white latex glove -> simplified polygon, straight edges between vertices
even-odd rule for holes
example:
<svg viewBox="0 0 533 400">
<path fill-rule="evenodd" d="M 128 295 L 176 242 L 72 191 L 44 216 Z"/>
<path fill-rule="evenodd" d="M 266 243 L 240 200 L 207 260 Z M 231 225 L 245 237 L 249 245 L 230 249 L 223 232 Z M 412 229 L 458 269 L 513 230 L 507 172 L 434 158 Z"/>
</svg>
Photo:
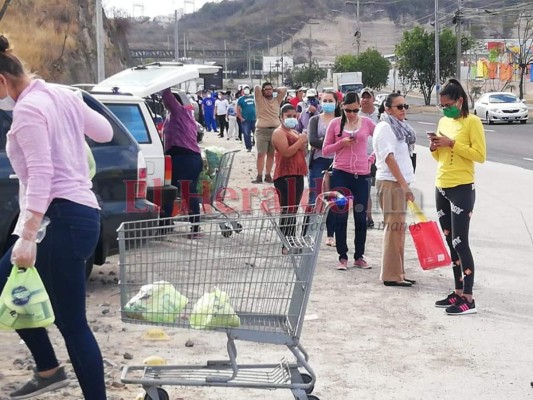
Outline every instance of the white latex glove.
<svg viewBox="0 0 533 400">
<path fill-rule="evenodd" d="M 15 243 L 12 251 L 11 258 L 11 263 L 21 268 L 29 268 L 33 267 L 35 263 L 36 257 L 37 246 L 35 241 L 19 238 Z"/>
</svg>

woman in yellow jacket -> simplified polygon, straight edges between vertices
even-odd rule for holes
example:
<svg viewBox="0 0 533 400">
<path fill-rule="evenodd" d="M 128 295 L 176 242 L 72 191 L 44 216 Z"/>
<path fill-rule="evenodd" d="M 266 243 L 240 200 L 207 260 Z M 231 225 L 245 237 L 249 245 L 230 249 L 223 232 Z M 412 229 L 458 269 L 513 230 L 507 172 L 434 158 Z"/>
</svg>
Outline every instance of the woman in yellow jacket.
<svg viewBox="0 0 533 400">
<path fill-rule="evenodd" d="M 474 162 L 483 163 L 486 159 L 486 146 L 484 130 L 481 121 L 477 116 L 469 114 L 467 93 L 456 79 L 450 79 L 440 93 L 440 103 L 444 116 L 438 123 L 437 134 L 430 136 L 430 152 L 438 163 L 436 182 L 436 205 L 439 221 L 451 253 L 455 283 L 455 291 L 442 300 L 436 301 L 435 306 L 445 308 L 448 315 L 472 314 L 477 312 L 473 295 L 474 273 L 474 262 L 469 243 L 469 227 L 475 203 Z"/>
</svg>

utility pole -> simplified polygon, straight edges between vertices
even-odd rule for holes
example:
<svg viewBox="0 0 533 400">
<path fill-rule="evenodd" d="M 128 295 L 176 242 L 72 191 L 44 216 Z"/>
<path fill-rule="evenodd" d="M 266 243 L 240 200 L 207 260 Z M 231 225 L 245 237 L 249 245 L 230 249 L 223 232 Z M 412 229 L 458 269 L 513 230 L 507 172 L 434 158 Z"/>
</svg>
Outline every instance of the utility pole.
<svg viewBox="0 0 533 400">
<path fill-rule="evenodd" d="M 360 43 L 361 35 L 360 18 L 359 7 L 360 3 L 359 0 L 357 0 L 356 9 L 356 35 L 357 54 L 359 57 L 360 53 Z"/>
<path fill-rule="evenodd" d="M 224 72 L 225 78 L 227 81 L 227 42 L 228 41 L 224 40 Z"/>
<path fill-rule="evenodd" d="M 251 42 L 249 38 L 248 41 L 248 77 L 250 82 L 252 81 L 251 66 Z"/>
<path fill-rule="evenodd" d="M 176 8 L 175 12 L 174 35 L 174 47 L 175 57 L 175 61 L 179 61 L 179 37 L 178 32 L 179 34 L 178 27 L 178 11 Z"/>
<path fill-rule="evenodd" d="M 105 79 L 105 62 L 104 64 L 105 57 L 104 34 L 103 21 L 103 17 L 102 0 L 96 0 L 96 35 L 97 57 L 97 81 L 100 82 Z"/>
<path fill-rule="evenodd" d="M 456 78 L 459 82 L 461 79 L 461 60 L 462 56 L 461 39 L 461 27 L 462 21 L 461 23 L 462 15 L 461 4 L 461 0 L 458 0 L 458 8 L 456 16 L 456 20 L 457 28 L 456 30 L 457 34 L 457 53 L 456 57 L 457 57 L 456 63 L 457 62 Z"/>
<path fill-rule="evenodd" d="M 435 0 L 435 104 L 438 105 L 440 101 L 439 93 L 440 91 L 440 31 L 439 27 L 438 4 L 438 0 Z"/>
</svg>

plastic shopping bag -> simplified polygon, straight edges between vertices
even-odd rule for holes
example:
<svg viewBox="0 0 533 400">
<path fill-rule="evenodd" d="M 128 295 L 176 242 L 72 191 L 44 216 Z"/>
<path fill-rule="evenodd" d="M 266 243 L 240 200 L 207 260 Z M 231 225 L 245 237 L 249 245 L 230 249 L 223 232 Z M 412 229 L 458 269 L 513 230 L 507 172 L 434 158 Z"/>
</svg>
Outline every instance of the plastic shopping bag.
<svg viewBox="0 0 533 400">
<path fill-rule="evenodd" d="M 177 291 L 171 283 L 164 281 L 160 281 L 142 286 L 137 294 L 132 298 L 128 302 L 124 307 L 124 311 L 127 317 L 156 323 L 164 323 L 171 324 L 175 322 L 180 315 L 182 311 L 188 303 L 188 299 Z"/>
<path fill-rule="evenodd" d="M 408 206 L 418 221 L 416 224 L 409 226 L 409 230 L 412 237 L 421 267 L 425 270 L 451 265 L 451 259 L 447 248 L 443 240 L 439 227 L 435 221 L 428 221 L 424 214 L 416 204 L 412 202 L 408 202 Z"/>
<path fill-rule="evenodd" d="M 54 322 L 55 318 L 51 303 L 47 292 L 36 268 L 35 267 L 24 269 L 17 266 L 13 266 L 11 273 L 0 296 L 0 329 L 10 329 L 14 330 L 32 328 L 46 327 L 50 325 Z"/>
<path fill-rule="evenodd" d="M 190 324 L 192 328 L 197 329 L 231 328 L 232 327 L 240 327 L 240 319 L 231 306 L 229 296 L 224 292 L 217 288 L 209 293 L 205 293 L 197 302 L 194 307 L 190 317 Z"/>
</svg>

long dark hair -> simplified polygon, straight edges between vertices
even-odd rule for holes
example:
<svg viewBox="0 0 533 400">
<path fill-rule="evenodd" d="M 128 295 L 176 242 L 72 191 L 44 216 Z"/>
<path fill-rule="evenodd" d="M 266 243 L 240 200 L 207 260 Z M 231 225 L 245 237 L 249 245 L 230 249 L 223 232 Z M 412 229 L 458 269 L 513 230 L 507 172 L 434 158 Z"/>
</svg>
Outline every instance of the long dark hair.
<svg viewBox="0 0 533 400">
<path fill-rule="evenodd" d="M 356 92 L 347 92 L 342 103 L 344 105 L 356 103 L 360 103 L 359 97 Z M 339 137 L 341 137 L 343 132 L 346 121 L 347 120 L 345 112 L 341 112 L 341 121 L 340 130 L 338 136 Z"/>
<path fill-rule="evenodd" d="M 388 95 L 386 99 L 382 102 L 378 109 L 379 118 L 385 111 L 385 107 L 390 108 L 395 98 L 401 97 L 401 93 L 393 92 Z"/>
<path fill-rule="evenodd" d="M 21 62 L 10 50 L 10 45 L 8 39 L 4 35 L 0 35 L 0 74 L 7 75 L 13 78 L 17 78 L 22 76 L 25 72 Z"/>
<path fill-rule="evenodd" d="M 443 87 L 440 93 L 441 96 L 446 96 L 452 100 L 456 101 L 460 98 L 464 99 L 463 100 L 461 111 L 461 116 L 466 117 L 469 115 L 468 100 L 467 94 L 459 81 L 455 79 L 449 79 L 447 83 Z"/>
</svg>

